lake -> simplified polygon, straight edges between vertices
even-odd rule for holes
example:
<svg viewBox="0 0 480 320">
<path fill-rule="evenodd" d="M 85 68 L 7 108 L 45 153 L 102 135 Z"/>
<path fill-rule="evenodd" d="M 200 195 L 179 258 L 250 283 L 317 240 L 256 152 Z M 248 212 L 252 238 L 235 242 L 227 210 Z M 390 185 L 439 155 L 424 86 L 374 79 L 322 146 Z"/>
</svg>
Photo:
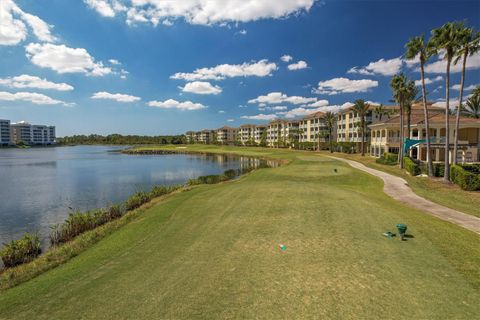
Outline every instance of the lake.
<svg viewBox="0 0 480 320">
<path fill-rule="evenodd" d="M 126 147 L 100 146 L 77 146 L 71 147 L 36 148 L 26 149 L 0 149 L 0 244 L 22 236 L 24 232 L 38 232 L 44 245 L 48 242 L 48 236 L 52 225 L 62 222 L 72 210 L 89 210 L 103 207 L 126 200 L 129 196 L 138 191 L 150 189 L 153 185 L 185 183 L 189 179 L 203 175 L 223 173 L 226 169 L 238 169 L 243 166 L 255 164 L 260 160 L 228 155 L 203 155 L 181 154 L 157 155 L 128 155 L 117 152 Z"/>
</svg>

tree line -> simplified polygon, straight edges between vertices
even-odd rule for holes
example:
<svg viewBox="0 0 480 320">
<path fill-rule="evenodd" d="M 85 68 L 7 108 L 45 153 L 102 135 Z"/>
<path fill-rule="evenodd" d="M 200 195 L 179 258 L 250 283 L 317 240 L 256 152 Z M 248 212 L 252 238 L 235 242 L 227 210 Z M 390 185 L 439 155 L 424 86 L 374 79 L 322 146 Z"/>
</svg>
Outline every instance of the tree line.
<svg viewBox="0 0 480 320">
<path fill-rule="evenodd" d="M 93 134 L 89 135 L 76 135 L 57 138 L 57 143 L 60 145 L 93 145 L 97 144 L 122 145 L 154 144 L 182 144 L 186 143 L 186 138 L 182 135 L 149 136 L 131 135 L 112 134 L 104 136 L 102 135 Z"/>
</svg>

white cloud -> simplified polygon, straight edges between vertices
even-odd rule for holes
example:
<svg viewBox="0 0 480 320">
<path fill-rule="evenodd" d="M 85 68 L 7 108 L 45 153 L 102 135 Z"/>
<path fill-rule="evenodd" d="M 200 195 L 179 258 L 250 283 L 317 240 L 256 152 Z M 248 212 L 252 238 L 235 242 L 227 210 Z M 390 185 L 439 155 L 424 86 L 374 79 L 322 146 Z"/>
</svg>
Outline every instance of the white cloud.
<svg viewBox="0 0 480 320">
<path fill-rule="evenodd" d="M 114 59 L 110 59 L 108 60 L 111 64 L 116 65 L 120 65 L 121 64 L 118 60 Z"/>
<path fill-rule="evenodd" d="M 246 108 L 249 106 L 245 105 L 240 105 L 237 107 L 242 108 Z"/>
<path fill-rule="evenodd" d="M 180 87 L 180 89 L 184 92 L 186 92 L 198 94 L 207 95 L 211 94 L 216 95 L 222 92 L 222 88 L 218 86 L 215 85 L 215 86 L 208 82 L 198 81 L 193 81 L 195 82 L 191 82 L 187 83 L 184 87 Z"/>
<path fill-rule="evenodd" d="M 316 110 L 308 109 L 301 107 L 297 108 L 295 108 L 286 112 L 279 112 L 278 114 L 283 116 L 283 117 L 291 119 L 292 118 L 294 118 L 303 117 L 313 113 L 317 111 Z"/>
<path fill-rule="evenodd" d="M 473 84 L 472 85 L 464 87 L 464 91 L 470 91 L 476 88 L 478 86 Z M 456 84 L 451 87 L 451 89 L 458 91 L 460 91 L 461 88 L 460 84 Z"/>
<path fill-rule="evenodd" d="M 192 73 L 176 73 L 169 78 L 173 79 L 181 79 L 189 81 L 202 80 L 222 80 L 226 78 L 255 76 L 262 77 L 271 75 L 273 71 L 277 70 L 276 64 L 269 62 L 266 58 L 257 62 L 253 61 L 249 63 L 246 62 L 241 64 L 234 65 L 228 64 L 224 64 L 209 68 L 202 68 L 194 70 Z"/>
<path fill-rule="evenodd" d="M 280 59 L 284 62 L 290 62 L 293 58 L 292 56 L 288 55 L 282 55 Z"/>
<path fill-rule="evenodd" d="M 268 121 L 276 119 L 278 117 L 274 114 L 257 114 L 259 115 L 247 116 L 243 116 L 240 118 L 254 120 Z"/>
<path fill-rule="evenodd" d="M 365 92 L 370 89 L 378 86 L 378 81 L 367 79 L 356 80 L 352 80 L 347 78 L 339 77 L 341 78 L 335 78 L 325 81 L 320 81 L 318 84 L 318 88 L 314 88 L 312 92 L 319 94 L 335 95 L 337 94 L 344 93 Z"/>
<path fill-rule="evenodd" d="M 259 107 L 259 110 L 262 111 L 270 110 L 275 111 L 281 111 L 286 110 L 289 108 L 286 106 L 275 106 L 271 107 Z"/>
<path fill-rule="evenodd" d="M 142 98 L 134 96 L 125 94 L 121 94 L 117 93 L 114 94 L 106 92 L 97 92 L 93 94 L 91 98 L 94 99 L 101 99 L 114 100 L 118 102 L 123 102 L 123 103 L 139 101 Z"/>
<path fill-rule="evenodd" d="M 315 102 L 307 105 L 307 107 L 316 107 L 316 108 L 320 107 L 324 107 L 329 105 L 329 101 L 327 100 L 319 100 Z"/>
<path fill-rule="evenodd" d="M 102 76 L 113 72 L 111 68 L 104 67 L 102 62 L 95 62 L 94 58 L 88 53 L 86 49 L 80 48 L 71 48 L 64 45 L 30 43 L 26 47 L 27 57 L 36 65 L 43 68 L 49 68 L 61 74 L 66 73 L 85 73 L 92 76 Z"/>
<path fill-rule="evenodd" d="M 190 101 L 180 102 L 173 99 L 169 99 L 162 102 L 163 101 L 152 101 L 148 102 L 148 106 L 161 108 L 166 109 L 170 109 L 189 110 L 187 111 L 194 110 L 198 110 L 206 108 L 207 107 L 199 103 L 194 103 Z"/>
<path fill-rule="evenodd" d="M 316 102 L 318 98 L 310 98 L 298 96 L 288 96 L 280 92 L 271 92 L 266 95 L 258 96 L 257 98 L 249 100 L 248 103 L 259 103 L 262 107 L 261 103 L 266 104 L 264 103 L 273 104 L 285 103 L 298 104 L 304 104 Z"/>
<path fill-rule="evenodd" d="M 227 119 L 227 122 L 234 122 L 236 120 L 232 119 Z"/>
<path fill-rule="evenodd" d="M 243 29 L 239 31 L 238 30 L 238 34 L 242 35 L 246 35 L 247 34 L 247 30 Z"/>
<path fill-rule="evenodd" d="M 30 27 L 33 33 L 38 39 L 39 41 L 52 42 L 57 39 L 52 35 L 50 30 L 51 26 L 38 17 L 23 11 L 11 0 L 0 0 L 0 45 L 15 45 L 26 39 L 28 34 L 28 30 L 25 23 Z"/>
<path fill-rule="evenodd" d="M 112 4 L 105 0 L 84 0 L 85 3 L 91 8 L 95 10 L 101 15 L 105 17 L 114 17 L 116 13 Z"/>
<path fill-rule="evenodd" d="M 442 76 L 438 76 L 434 78 L 428 78 L 428 77 L 424 79 L 425 83 L 425 85 L 427 85 L 431 84 L 435 82 L 442 81 L 443 79 L 443 77 Z M 415 85 L 417 86 L 421 86 L 422 84 L 421 79 L 417 80 L 415 80 Z"/>
<path fill-rule="evenodd" d="M 248 22 L 261 19 L 274 18 L 279 18 L 309 10 L 312 6 L 315 0 L 264 0 L 260 1 L 254 0 L 189 0 L 175 1 L 153 0 L 85 0 L 88 6 L 94 9 L 103 16 L 112 17 L 117 13 L 126 11 L 126 23 L 131 24 L 138 22 L 145 23 L 151 22 L 154 25 L 158 25 L 159 21 L 182 19 L 191 24 L 210 25 L 224 25 L 231 22 Z"/>
<path fill-rule="evenodd" d="M 8 92 L 0 91 L 0 100 L 11 101 L 23 101 L 30 102 L 34 104 L 45 105 L 52 105 L 61 104 L 67 106 L 71 106 L 73 104 L 58 100 L 52 98 L 43 94 L 36 93 L 30 92 L 22 92 L 12 93 Z"/>
<path fill-rule="evenodd" d="M 425 65 L 425 73 L 432 73 L 436 74 L 441 73 L 446 73 L 446 60 L 438 60 L 436 61 Z M 480 69 L 480 52 L 478 52 L 467 59 L 466 69 L 471 70 Z M 462 71 L 462 64 L 460 60 L 455 66 L 452 62 L 450 73 L 458 73 Z M 420 70 L 418 67 L 415 71 L 419 72 Z"/>
<path fill-rule="evenodd" d="M 34 76 L 23 74 L 23 75 L 1 79 L 0 80 L 0 85 L 4 85 L 13 88 L 27 88 L 48 89 L 62 91 L 70 91 L 74 89 L 72 86 L 65 83 L 56 83 Z"/>
<path fill-rule="evenodd" d="M 390 76 L 394 75 L 400 71 L 403 63 L 403 61 L 400 57 L 388 60 L 382 59 L 374 62 L 370 62 L 367 66 L 361 68 L 357 67 L 354 67 L 347 71 L 347 73 L 356 73 L 366 75 L 373 75 L 378 74 L 386 76 Z"/>
<path fill-rule="evenodd" d="M 218 113 L 223 114 L 226 112 L 223 110 L 219 110 Z"/>
<path fill-rule="evenodd" d="M 308 65 L 305 61 L 301 60 L 296 63 L 291 64 L 287 67 L 288 69 L 293 71 L 294 70 L 299 70 L 304 69 L 308 67 Z"/>
</svg>

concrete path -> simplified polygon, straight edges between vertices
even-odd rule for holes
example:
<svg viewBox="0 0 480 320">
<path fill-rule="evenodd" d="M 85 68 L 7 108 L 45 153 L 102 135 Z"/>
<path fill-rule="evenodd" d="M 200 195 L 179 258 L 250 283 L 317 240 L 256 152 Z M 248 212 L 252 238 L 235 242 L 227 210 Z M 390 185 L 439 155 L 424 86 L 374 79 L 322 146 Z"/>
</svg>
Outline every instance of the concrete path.
<svg viewBox="0 0 480 320">
<path fill-rule="evenodd" d="M 480 235 L 480 218 L 437 204 L 419 196 L 413 192 L 404 179 L 375 169 L 370 168 L 356 161 L 329 156 L 331 158 L 345 162 L 354 168 L 358 169 L 380 178 L 384 181 L 384 192 L 391 197 L 416 209 L 424 211 L 431 215 L 441 219 L 458 225 L 474 232 Z"/>
</svg>

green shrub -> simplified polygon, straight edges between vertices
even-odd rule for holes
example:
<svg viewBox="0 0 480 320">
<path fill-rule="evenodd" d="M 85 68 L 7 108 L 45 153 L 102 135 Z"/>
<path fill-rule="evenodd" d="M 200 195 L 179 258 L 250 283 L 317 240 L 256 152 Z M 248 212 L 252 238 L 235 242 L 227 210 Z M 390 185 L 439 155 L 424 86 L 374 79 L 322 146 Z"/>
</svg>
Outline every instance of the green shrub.
<svg viewBox="0 0 480 320">
<path fill-rule="evenodd" d="M 236 177 L 237 175 L 237 171 L 233 169 L 228 169 L 230 170 L 226 170 L 223 175 L 227 177 L 228 179 L 232 179 Z"/>
<path fill-rule="evenodd" d="M 413 160 L 408 157 L 404 157 L 403 160 L 405 169 L 413 176 L 415 176 L 421 174 L 421 169 L 419 164 L 414 162 Z"/>
<path fill-rule="evenodd" d="M 381 157 L 376 159 L 376 162 L 381 164 L 390 165 L 396 165 L 397 163 L 398 156 L 397 154 L 389 153 L 385 152 Z"/>
<path fill-rule="evenodd" d="M 126 210 L 133 210 L 150 201 L 151 199 L 150 193 L 144 192 L 145 191 L 141 191 L 136 193 L 130 197 L 126 200 L 125 205 Z"/>
<path fill-rule="evenodd" d="M 5 267 L 5 268 L 9 268 L 28 262 L 32 260 L 41 254 L 41 246 L 40 241 L 38 235 L 34 234 L 25 233 L 22 239 L 14 240 L 4 246 L 0 252 L 0 256 Z"/>
<path fill-rule="evenodd" d="M 463 167 L 459 165 L 452 165 L 450 169 L 450 177 L 452 182 L 460 186 L 463 190 L 472 191 L 480 190 L 480 174 L 478 174 L 468 171 Z"/>
</svg>

